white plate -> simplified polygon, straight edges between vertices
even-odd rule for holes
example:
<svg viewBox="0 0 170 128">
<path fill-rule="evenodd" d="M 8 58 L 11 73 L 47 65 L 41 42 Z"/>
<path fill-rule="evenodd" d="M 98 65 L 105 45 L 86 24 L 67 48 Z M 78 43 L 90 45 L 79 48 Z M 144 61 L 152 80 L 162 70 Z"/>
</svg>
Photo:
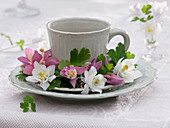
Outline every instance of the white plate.
<svg viewBox="0 0 170 128">
<path fill-rule="evenodd" d="M 10 82 L 15 86 L 27 92 L 43 95 L 57 97 L 57 98 L 72 99 L 81 99 L 79 100 L 88 99 L 101 99 L 106 98 L 113 97 L 129 93 L 145 87 L 151 83 L 156 79 L 157 74 L 157 70 L 155 69 L 149 64 L 143 61 L 139 61 L 138 64 L 138 70 L 142 72 L 143 74 L 143 76 L 135 80 L 133 83 L 125 84 L 118 86 L 113 86 L 110 88 L 105 90 L 104 89 L 102 94 L 96 93 L 86 95 L 76 94 L 72 92 L 63 92 L 55 91 L 57 92 L 51 91 L 45 91 L 43 90 L 39 87 L 32 85 L 31 83 L 20 81 L 16 78 L 16 75 L 19 74 L 20 68 L 20 67 L 15 68 L 11 73 L 9 77 Z"/>
<path fill-rule="evenodd" d="M 56 87 L 52 90 L 60 91 L 69 92 L 82 92 L 83 90 L 83 88 L 60 88 Z M 104 90 L 111 88 L 113 85 L 106 85 L 108 86 L 105 86 L 101 89 Z M 120 86 L 118 85 L 114 85 L 115 86 Z"/>
</svg>

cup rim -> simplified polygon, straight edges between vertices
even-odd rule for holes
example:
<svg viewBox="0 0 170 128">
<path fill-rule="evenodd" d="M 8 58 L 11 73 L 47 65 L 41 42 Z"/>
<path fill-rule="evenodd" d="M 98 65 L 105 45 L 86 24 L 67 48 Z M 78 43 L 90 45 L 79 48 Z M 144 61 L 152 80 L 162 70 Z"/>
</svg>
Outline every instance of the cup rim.
<svg viewBox="0 0 170 128">
<path fill-rule="evenodd" d="M 103 20 L 92 18 L 80 18 L 74 17 L 76 18 L 64 18 L 56 20 L 49 21 L 46 25 L 47 29 L 57 33 L 64 34 L 71 34 L 76 35 L 79 34 L 77 35 L 84 34 L 90 34 L 102 32 L 106 30 L 110 29 L 111 25 L 109 22 Z M 57 21 L 62 21 L 63 20 L 87 20 L 91 21 L 89 20 L 93 21 L 102 22 L 108 25 L 106 28 L 101 29 L 92 31 L 84 32 L 69 32 L 58 30 L 56 30 L 50 27 L 50 24 Z"/>
</svg>

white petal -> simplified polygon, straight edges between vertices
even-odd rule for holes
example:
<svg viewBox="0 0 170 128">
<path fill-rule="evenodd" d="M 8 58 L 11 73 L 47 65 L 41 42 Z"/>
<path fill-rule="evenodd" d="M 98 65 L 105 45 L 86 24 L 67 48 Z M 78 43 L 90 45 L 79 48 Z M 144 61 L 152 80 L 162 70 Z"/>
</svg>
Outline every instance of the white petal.
<svg viewBox="0 0 170 128">
<path fill-rule="evenodd" d="M 47 68 L 49 72 L 49 76 L 53 75 L 55 71 L 55 65 L 52 65 Z"/>
<path fill-rule="evenodd" d="M 119 70 L 119 65 L 116 65 L 114 68 L 113 72 L 115 73 L 113 74 L 118 74 Z"/>
<path fill-rule="evenodd" d="M 122 67 L 121 62 L 123 58 L 121 58 L 117 63 L 117 64 L 114 69 L 114 71 L 113 69 L 114 74 L 118 74 L 119 72 L 122 68 L 120 67 Z"/>
<path fill-rule="evenodd" d="M 84 74 L 85 78 L 89 77 L 88 76 L 88 71 L 85 71 Z"/>
<path fill-rule="evenodd" d="M 36 60 L 34 63 L 34 68 L 38 68 L 39 66 L 39 64 Z"/>
<path fill-rule="evenodd" d="M 102 76 L 104 75 L 99 74 L 94 78 L 99 79 L 99 84 L 95 86 L 97 87 L 100 88 L 103 88 L 105 84 L 105 82 L 108 80 Z"/>
<path fill-rule="evenodd" d="M 89 71 L 88 74 L 89 77 L 94 77 L 97 73 L 97 71 L 95 67 L 93 66 L 92 66 Z"/>
<path fill-rule="evenodd" d="M 34 83 L 39 82 L 39 81 L 32 76 L 28 76 L 27 78 L 26 76 L 26 81 Z"/>
<path fill-rule="evenodd" d="M 135 70 L 134 75 L 134 79 L 136 79 L 143 76 L 143 75 L 139 70 Z"/>
<path fill-rule="evenodd" d="M 47 82 L 45 83 L 39 84 L 42 89 L 43 87 L 43 90 L 47 90 L 47 88 L 51 85 Z"/>
<path fill-rule="evenodd" d="M 89 71 L 90 72 L 86 71 L 85 72 L 85 83 L 89 84 L 88 85 L 92 83 L 92 81 L 97 73 L 97 71 L 95 67 L 93 66 L 92 66 Z"/>
<path fill-rule="evenodd" d="M 102 90 L 98 88 L 91 88 L 91 91 L 94 92 L 99 92 L 101 95 L 102 91 Z"/>
<path fill-rule="evenodd" d="M 48 74 L 48 71 L 45 65 L 41 65 L 37 63 L 39 62 L 36 62 L 35 60 L 34 65 L 35 66 L 32 72 L 33 76 L 37 78 L 38 78 L 39 72 L 46 72 L 44 73 Z"/>
<path fill-rule="evenodd" d="M 88 94 L 89 92 L 89 86 L 86 84 L 85 83 L 83 91 L 82 90 L 81 94 Z"/>
<path fill-rule="evenodd" d="M 134 77 L 132 76 L 127 76 L 129 77 L 125 77 L 123 78 L 124 82 L 125 83 L 129 83 L 134 82 Z"/>
<path fill-rule="evenodd" d="M 157 23 L 157 34 L 161 33 L 162 32 L 162 28 L 160 23 Z"/>
<path fill-rule="evenodd" d="M 48 80 L 50 82 L 52 82 L 56 77 L 57 76 L 53 75 L 49 77 Z"/>
</svg>

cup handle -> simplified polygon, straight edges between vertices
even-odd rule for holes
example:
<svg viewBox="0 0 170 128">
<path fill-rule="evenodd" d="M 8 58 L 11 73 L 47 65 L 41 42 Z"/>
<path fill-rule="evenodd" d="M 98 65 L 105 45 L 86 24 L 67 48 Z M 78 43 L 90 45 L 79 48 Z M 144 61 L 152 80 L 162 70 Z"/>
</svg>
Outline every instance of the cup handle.
<svg viewBox="0 0 170 128">
<path fill-rule="evenodd" d="M 110 41 L 113 37 L 117 35 L 121 35 L 122 36 L 124 40 L 125 50 L 126 52 L 128 49 L 130 44 L 130 40 L 129 35 L 123 30 L 119 29 L 115 28 L 117 29 L 111 29 L 109 34 L 109 38 L 108 42 L 110 42 Z"/>
</svg>

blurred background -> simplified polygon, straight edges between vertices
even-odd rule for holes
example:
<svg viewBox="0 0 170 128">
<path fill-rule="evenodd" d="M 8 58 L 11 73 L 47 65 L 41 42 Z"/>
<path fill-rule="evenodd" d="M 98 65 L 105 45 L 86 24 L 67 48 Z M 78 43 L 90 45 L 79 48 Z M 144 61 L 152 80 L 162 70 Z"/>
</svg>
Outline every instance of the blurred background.
<svg viewBox="0 0 170 128">
<path fill-rule="evenodd" d="M 137 2 L 146 3 L 153 0 L 47 0 L 25 0 L 27 6 L 30 7 L 35 8 L 39 10 L 39 15 L 22 18 L 15 17 L 5 16 L 5 10 L 18 6 L 19 2 L 23 2 L 23 0 L 0 0 L 0 33 L 4 33 L 10 36 L 14 42 L 23 39 L 25 42 L 25 47 L 34 47 L 32 46 L 27 46 L 26 44 L 40 42 L 45 39 L 42 46 L 36 45 L 35 48 L 44 46 L 47 47 L 46 23 L 51 20 L 63 18 L 74 17 L 88 17 L 101 19 L 110 22 L 113 28 L 119 28 L 123 29 L 129 33 L 131 40 L 131 44 L 130 48 L 134 53 L 137 52 L 137 56 L 143 53 L 145 49 L 145 45 L 143 41 L 144 36 L 139 27 L 129 21 L 129 12 L 128 10 L 129 6 L 134 4 Z M 161 37 L 160 42 L 167 43 L 166 37 L 168 36 L 166 33 L 169 27 L 168 20 L 163 25 L 163 31 L 160 36 Z M 0 43 L 1 47 L 0 48 L 2 50 L 11 46 L 6 38 L 0 37 Z M 113 48 L 118 42 L 122 41 L 122 37 L 116 36 L 107 47 Z M 163 0 L 158 0 L 161 1 Z"/>
</svg>

